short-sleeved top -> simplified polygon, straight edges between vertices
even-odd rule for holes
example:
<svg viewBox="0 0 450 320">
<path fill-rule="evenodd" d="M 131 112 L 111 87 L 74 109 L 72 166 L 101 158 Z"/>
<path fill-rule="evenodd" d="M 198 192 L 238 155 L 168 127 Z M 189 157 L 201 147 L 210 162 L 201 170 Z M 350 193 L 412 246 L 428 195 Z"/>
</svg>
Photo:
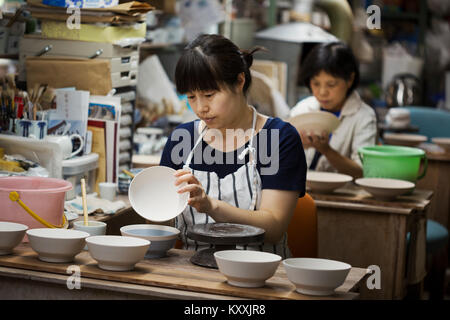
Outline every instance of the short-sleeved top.
<svg viewBox="0 0 450 320">
<path fill-rule="evenodd" d="M 257 169 L 261 177 L 262 189 L 268 189 L 298 191 L 301 198 L 305 193 L 306 169 L 306 160 L 300 137 L 297 131 L 292 125 L 277 118 L 269 117 L 262 129 L 255 135 L 253 143 L 256 148 L 257 158 Z M 238 157 L 244 149 L 248 146 L 249 142 L 234 151 L 224 152 L 214 148 L 202 140 L 201 144 L 195 149 L 190 168 L 199 171 L 215 172 L 221 178 L 235 171 L 241 166 L 249 162 L 249 153 L 241 161 Z M 172 132 L 166 144 L 161 158 L 160 165 L 170 167 L 177 170 L 181 169 L 199 136 L 198 129 L 199 119 L 180 125 Z"/>
<path fill-rule="evenodd" d="M 357 92 L 353 91 L 346 100 L 339 115 L 340 125 L 333 133 L 329 142 L 330 147 L 346 157 L 351 159 L 360 165 L 362 165 L 358 155 L 358 149 L 361 147 L 375 144 L 377 131 L 375 111 L 368 105 L 364 103 Z M 290 116 L 293 117 L 303 113 L 320 110 L 320 105 L 318 100 L 313 95 L 300 101 L 291 111 Z M 330 163 L 326 157 L 322 156 L 318 161 L 315 170 L 320 171 L 337 171 Z M 315 148 L 310 148 L 305 151 L 307 162 L 309 167 L 313 161 L 315 153 Z"/>
</svg>

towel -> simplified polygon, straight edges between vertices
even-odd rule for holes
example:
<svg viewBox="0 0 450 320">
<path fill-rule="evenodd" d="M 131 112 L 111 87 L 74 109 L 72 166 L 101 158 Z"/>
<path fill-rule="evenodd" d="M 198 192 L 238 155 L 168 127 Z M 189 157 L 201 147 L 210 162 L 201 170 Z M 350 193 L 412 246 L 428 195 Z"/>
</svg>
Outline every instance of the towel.
<svg viewBox="0 0 450 320">
<path fill-rule="evenodd" d="M 126 207 L 126 204 L 122 200 L 115 201 L 111 201 L 104 199 L 98 198 L 96 193 L 86 195 L 87 209 L 88 214 L 92 214 L 98 212 L 108 214 L 115 214 L 118 210 Z M 75 199 L 65 202 L 65 210 L 70 212 L 74 212 L 80 215 L 84 215 L 82 201 L 82 197 L 78 196 Z"/>
</svg>

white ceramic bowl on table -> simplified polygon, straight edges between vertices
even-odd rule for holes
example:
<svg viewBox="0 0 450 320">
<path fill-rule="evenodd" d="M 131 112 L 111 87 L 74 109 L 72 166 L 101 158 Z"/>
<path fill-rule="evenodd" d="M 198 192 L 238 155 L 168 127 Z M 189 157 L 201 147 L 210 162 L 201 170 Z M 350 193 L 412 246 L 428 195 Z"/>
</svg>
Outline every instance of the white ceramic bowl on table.
<svg viewBox="0 0 450 320">
<path fill-rule="evenodd" d="M 419 145 L 422 143 L 426 142 L 428 140 L 427 136 L 421 135 L 412 134 L 390 133 L 386 133 L 383 135 L 383 139 L 386 144 L 392 145 L 396 145 L 414 147 Z"/>
<path fill-rule="evenodd" d="M 333 114 L 329 112 L 323 111 L 312 111 L 310 112 L 303 113 L 288 119 L 288 122 L 292 124 L 297 130 L 302 130 L 313 133 L 320 136 L 323 131 L 330 133 L 334 131 L 338 127 L 340 123 L 339 119 Z"/>
<path fill-rule="evenodd" d="M 352 181 L 353 177 L 343 174 L 330 172 L 308 171 L 306 179 L 306 184 L 313 192 L 324 193 L 328 193 L 334 191 L 334 190 L 343 186 L 347 183 Z"/>
<path fill-rule="evenodd" d="M 145 255 L 145 258 L 160 258 L 166 256 L 169 249 L 173 248 L 176 241 L 180 232 L 178 229 L 168 226 L 163 225 L 141 224 L 137 224 L 133 225 L 129 225 L 121 227 L 120 230 L 122 236 L 136 237 L 139 238 L 149 240 L 151 244 L 148 250 Z"/>
<path fill-rule="evenodd" d="M 333 295 L 336 289 L 343 284 L 351 268 L 351 265 L 341 262 L 332 260 L 313 258 L 291 258 L 283 260 L 283 264 L 288 278 L 296 287 L 296 291 L 300 293 L 308 295 L 320 296 Z"/>
<path fill-rule="evenodd" d="M 81 252 L 85 244 L 85 239 L 89 237 L 89 233 L 81 231 L 69 229 L 45 228 L 39 228 L 35 229 L 31 229 L 26 231 L 30 244 L 33 250 L 38 253 L 38 258 L 43 261 L 57 263 L 64 263 L 73 261 L 76 255 Z"/>
<path fill-rule="evenodd" d="M 371 194 L 374 198 L 385 201 L 389 201 L 393 200 L 398 196 L 403 195 L 411 191 L 415 188 L 415 184 L 409 181 L 400 180 L 396 179 L 382 178 L 361 178 L 356 180 L 355 179 L 355 183 Z"/>
<path fill-rule="evenodd" d="M 189 193 L 187 192 L 180 194 L 176 191 L 181 187 L 186 185 L 186 182 L 176 187 L 174 184 L 176 179 L 174 176 L 175 170 L 171 168 L 162 166 L 153 166 L 145 169 L 136 175 L 131 182 L 129 189 L 129 196 L 130 204 L 137 213 L 145 219 L 151 221 L 160 222 L 167 221 L 174 218 L 180 214 L 188 204 Z"/>
<path fill-rule="evenodd" d="M 273 276 L 281 260 L 281 256 L 274 254 L 265 252 L 245 250 L 225 250 L 215 252 L 214 255 L 219 271 L 227 278 L 227 282 L 231 285 L 239 287 L 246 287 L 248 288 L 261 287 L 265 285 L 265 281 Z"/>
<path fill-rule="evenodd" d="M 448 152 L 450 152 L 450 138 L 442 137 L 435 137 L 431 139 L 434 144 L 436 144 Z"/>
<path fill-rule="evenodd" d="M 91 236 L 86 239 L 87 244 L 90 254 L 98 263 L 98 267 L 105 270 L 116 271 L 126 271 L 134 269 L 135 264 L 142 260 L 150 245 L 150 241 L 139 238 L 109 235 L 103 235 L 101 236 Z"/>
<path fill-rule="evenodd" d="M 6 255 L 11 253 L 16 246 L 20 244 L 24 237 L 25 233 L 28 228 L 28 226 L 21 224 L 17 223 L 0 221 L 0 255 Z"/>
</svg>

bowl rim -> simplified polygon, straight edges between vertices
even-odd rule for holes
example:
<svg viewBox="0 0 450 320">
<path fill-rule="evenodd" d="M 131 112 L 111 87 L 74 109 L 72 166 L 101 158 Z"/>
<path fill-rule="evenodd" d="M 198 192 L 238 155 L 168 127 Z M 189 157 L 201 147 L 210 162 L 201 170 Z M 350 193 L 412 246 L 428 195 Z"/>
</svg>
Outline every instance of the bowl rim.
<svg viewBox="0 0 450 320">
<path fill-rule="evenodd" d="M 14 222 L 4 221 L 0 221 L 0 225 L 8 225 L 12 227 L 16 227 L 19 229 L 11 230 L 2 230 L 0 226 L 0 232 L 2 233 L 13 232 L 20 232 L 25 231 L 29 229 L 29 226 L 28 226 L 24 224 Z"/>
<path fill-rule="evenodd" d="M 330 259 L 316 258 L 287 258 L 282 261 L 283 265 L 283 266 L 287 266 L 298 270 L 313 271 L 344 271 L 349 270 L 353 267 L 350 264 L 340 261 Z M 343 266 L 341 267 L 343 268 L 324 269 L 306 268 L 293 265 L 290 263 L 295 260 L 296 261 L 304 261 L 308 260 L 323 261 L 337 263 Z"/>
<path fill-rule="evenodd" d="M 173 174 L 177 171 L 172 168 L 166 166 L 162 166 L 158 165 L 159 166 L 154 166 L 146 168 L 135 175 L 135 176 L 129 184 L 128 195 L 131 207 L 135 210 L 137 214 L 145 219 L 152 221 L 158 222 L 162 222 L 170 220 L 181 214 L 187 206 L 188 202 L 188 197 L 186 196 L 183 207 L 180 212 L 171 214 L 163 218 L 159 217 L 156 218 L 151 216 L 148 214 L 143 214 L 135 208 L 137 202 L 133 198 L 133 187 L 137 180 L 139 176 L 143 175 L 142 176 L 151 171 L 160 170 L 166 170 Z M 180 198 L 182 195 L 180 193 Z"/>
<path fill-rule="evenodd" d="M 387 190 L 397 190 L 412 189 L 416 187 L 415 183 L 409 181 L 398 179 L 389 178 L 375 177 L 362 177 L 364 178 L 359 178 L 355 180 L 355 183 L 360 186 L 364 187 Z M 365 183 L 363 183 L 371 180 L 374 180 L 390 182 L 400 182 L 404 184 L 406 186 L 398 187 L 397 187 L 393 185 L 388 185 L 385 187 L 376 186 Z"/>
<path fill-rule="evenodd" d="M 115 235 L 97 235 L 95 236 L 89 236 L 86 240 L 87 243 L 106 247 L 121 248 L 126 248 L 141 247 L 150 245 L 151 243 L 150 241 L 145 239 L 134 237 L 123 236 Z M 100 243 L 94 241 L 101 238 L 103 239 L 108 238 L 112 239 L 111 238 L 113 237 L 116 239 L 123 238 L 130 239 L 133 241 L 141 242 L 141 244 L 137 244 L 119 245 L 116 244 Z"/>
<path fill-rule="evenodd" d="M 276 254 L 268 252 L 263 251 L 249 250 L 242 250 L 237 249 L 233 250 L 223 250 L 214 252 L 214 256 L 216 259 L 220 259 L 224 261 L 230 262 L 245 263 L 254 263 L 258 264 L 273 263 L 280 262 L 282 259 L 282 257 Z M 272 257 L 272 259 L 268 261 L 247 261 L 232 259 L 221 256 L 219 255 L 222 253 L 232 253 L 234 252 L 252 252 L 249 254 L 257 254 L 255 253 L 262 254 L 268 257 Z"/>
<path fill-rule="evenodd" d="M 424 142 L 428 140 L 428 137 L 424 135 L 417 134 L 401 133 L 384 133 L 383 135 L 383 139 L 387 139 L 403 141 L 408 142 Z M 408 138 L 412 138 L 412 140 L 408 140 Z"/>
<path fill-rule="evenodd" d="M 90 234 L 84 231 L 71 229 L 51 228 L 35 228 L 31 229 L 28 229 L 26 232 L 27 236 L 29 236 L 42 239 L 65 240 L 76 240 L 85 239 L 90 236 Z M 72 234 L 74 236 L 68 237 L 63 237 L 51 236 L 39 234 L 39 232 L 43 231 L 44 230 L 51 233 L 54 232 L 61 232 L 61 231 L 62 230 L 66 230 L 62 233 L 68 233 L 68 235 Z M 48 231 L 50 230 L 59 230 L 57 231 Z"/>
<path fill-rule="evenodd" d="M 308 170 L 306 176 L 306 181 L 309 182 L 330 183 L 344 183 L 353 181 L 354 178 L 352 176 L 345 174 L 333 172 L 319 171 L 312 170 Z M 342 180 L 332 181 L 329 180 L 311 179 L 311 174 L 308 179 L 308 173 L 315 175 L 321 177 L 319 176 L 331 175 L 336 177 L 337 178 L 342 178 Z"/>
<path fill-rule="evenodd" d="M 133 225 L 128 225 L 120 227 L 120 232 L 126 234 L 126 236 L 139 237 L 154 238 L 151 240 L 155 241 L 164 240 L 170 240 L 177 237 L 180 233 L 180 230 L 176 228 L 169 226 L 164 225 L 148 224 L 131 224 Z M 133 229 L 147 229 L 160 230 L 172 232 L 172 234 L 170 235 L 158 236 L 154 236 L 148 235 L 150 236 L 142 235 L 135 235 L 127 231 L 131 230 L 135 230 Z"/>
<path fill-rule="evenodd" d="M 441 144 L 450 145 L 450 137 L 434 137 L 431 139 L 433 143 L 437 144 Z"/>
</svg>

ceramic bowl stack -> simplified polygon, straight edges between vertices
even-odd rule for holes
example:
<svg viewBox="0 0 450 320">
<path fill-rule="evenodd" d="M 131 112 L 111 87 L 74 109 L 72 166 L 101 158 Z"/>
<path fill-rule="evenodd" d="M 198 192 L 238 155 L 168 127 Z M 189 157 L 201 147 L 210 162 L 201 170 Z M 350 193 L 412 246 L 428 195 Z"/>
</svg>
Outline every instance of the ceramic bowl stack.
<svg viewBox="0 0 450 320">
<path fill-rule="evenodd" d="M 173 219 L 181 213 L 187 205 L 189 194 L 188 192 L 180 194 L 176 191 L 181 187 L 186 185 L 186 182 L 176 187 L 174 184 L 176 179 L 174 176 L 175 170 L 171 168 L 162 166 L 156 166 L 147 168 L 136 175 L 130 184 L 129 193 L 130 204 L 136 212 L 146 220 L 157 222 L 163 222 Z"/>
<path fill-rule="evenodd" d="M 297 292 L 308 295 L 321 296 L 333 295 L 336 289 L 343 284 L 351 268 L 351 265 L 341 262 L 332 260 L 313 258 L 291 258 L 282 261 L 288 278 L 296 287 Z"/>
<path fill-rule="evenodd" d="M 410 112 L 408 109 L 404 108 L 391 108 L 386 115 L 385 120 L 387 125 L 393 128 L 404 128 L 409 126 L 411 121 Z"/>
<path fill-rule="evenodd" d="M 352 181 L 354 179 L 348 175 L 330 172 L 308 171 L 307 174 L 306 184 L 308 188 L 310 188 L 313 192 L 322 193 L 331 193 L 336 189 L 342 187 L 347 183 Z"/>
<path fill-rule="evenodd" d="M 328 133 L 332 132 L 339 126 L 340 122 L 338 118 L 333 114 L 329 112 L 323 111 L 313 111 L 311 112 L 303 113 L 288 119 L 288 122 L 292 124 L 298 130 L 302 130 L 313 133 L 319 135 L 324 131 Z"/>
<path fill-rule="evenodd" d="M 81 252 L 85 244 L 85 240 L 90 234 L 86 232 L 69 229 L 38 228 L 36 229 L 31 229 L 26 231 L 30 244 L 33 250 L 38 253 L 38 258 L 43 261 L 57 263 L 64 263 L 73 261 L 76 255 Z"/>
<path fill-rule="evenodd" d="M 25 233 L 28 228 L 28 226 L 22 224 L 10 222 L 6 222 L 0 221 L 0 255 L 4 255 L 11 254 L 14 248 L 21 243 L 25 235 Z"/>
<path fill-rule="evenodd" d="M 401 180 L 397 179 L 381 178 L 361 178 L 356 180 L 355 179 L 355 183 L 371 194 L 374 198 L 379 200 L 386 201 L 392 201 L 398 196 L 406 194 L 410 192 L 415 188 L 415 184 L 409 181 Z"/>
<path fill-rule="evenodd" d="M 434 144 L 436 144 L 447 152 L 450 152 L 450 138 L 442 137 L 436 137 L 431 139 Z"/>
<path fill-rule="evenodd" d="M 426 136 L 422 135 L 410 134 L 390 133 L 386 133 L 383 135 L 383 139 L 386 144 L 404 146 L 415 147 L 427 141 L 428 139 Z"/>
<path fill-rule="evenodd" d="M 226 277 L 229 284 L 234 286 L 252 288 L 265 286 L 265 281 L 273 276 L 281 260 L 281 257 L 275 254 L 265 252 L 245 250 L 226 250 L 214 252 L 214 255 L 220 272 Z"/>
<path fill-rule="evenodd" d="M 134 225 L 130 225 L 119 228 L 122 236 L 135 237 L 151 241 L 150 242 L 150 246 L 148 250 L 145 255 L 145 258 L 151 259 L 152 258 L 158 258 L 165 257 L 169 249 L 173 248 L 176 241 L 180 232 L 178 229 L 168 226 L 161 225 L 143 224 L 138 224 Z"/>
<path fill-rule="evenodd" d="M 151 243 L 147 240 L 131 237 L 107 235 L 103 235 L 101 236 L 92 236 L 86 239 L 87 244 L 90 255 L 98 262 L 98 267 L 105 270 L 116 271 L 126 271 L 134 269 L 135 264 L 142 260 Z"/>
<path fill-rule="evenodd" d="M 126 174 L 126 173 L 123 172 L 119 174 L 118 179 L 118 188 L 119 192 L 123 194 L 127 194 L 131 183 L 133 178 Z M 140 168 L 133 168 L 128 171 L 134 175 L 136 175 L 144 169 Z"/>
</svg>

